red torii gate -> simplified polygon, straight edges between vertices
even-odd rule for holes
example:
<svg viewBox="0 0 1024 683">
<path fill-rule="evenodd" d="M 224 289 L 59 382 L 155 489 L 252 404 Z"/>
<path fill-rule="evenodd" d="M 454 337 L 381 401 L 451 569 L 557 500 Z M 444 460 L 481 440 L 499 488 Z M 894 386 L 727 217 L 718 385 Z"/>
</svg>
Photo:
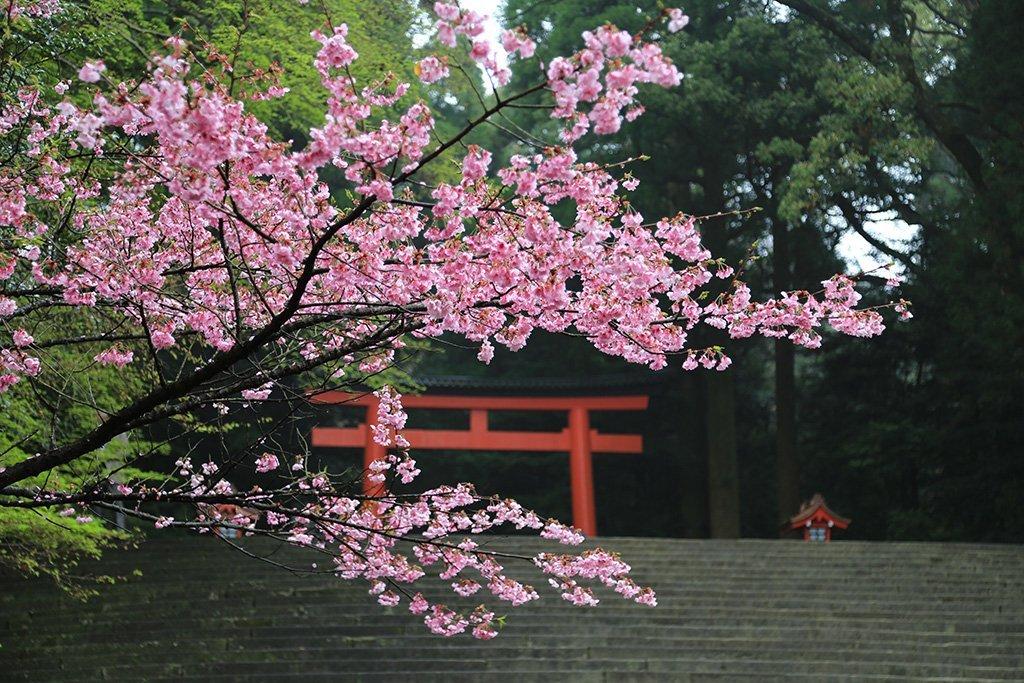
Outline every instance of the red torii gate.
<svg viewBox="0 0 1024 683">
<path fill-rule="evenodd" d="M 592 463 L 592 453 L 642 454 L 643 448 L 642 435 L 606 434 L 590 428 L 590 411 L 634 411 L 647 409 L 649 398 L 645 395 L 554 397 L 522 396 L 407 395 L 402 398 L 403 406 L 410 409 L 469 410 L 469 430 L 406 428 L 402 432 L 414 450 L 458 450 L 567 452 L 569 456 L 573 524 L 590 537 L 597 534 Z M 316 403 L 362 406 L 366 408 L 366 422 L 355 427 L 314 427 L 311 437 L 312 445 L 318 447 L 355 447 L 364 449 L 364 470 L 363 487 L 365 495 L 372 495 L 378 487 L 367 478 L 370 463 L 386 456 L 386 449 L 373 441 L 369 425 L 376 421 L 379 400 L 374 395 L 329 391 L 310 397 Z M 489 430 L 488 415 L 489 410 L 524 411 L 559 411 L 568 413 L 568 427 L 558 432 Z"/>
</svg>

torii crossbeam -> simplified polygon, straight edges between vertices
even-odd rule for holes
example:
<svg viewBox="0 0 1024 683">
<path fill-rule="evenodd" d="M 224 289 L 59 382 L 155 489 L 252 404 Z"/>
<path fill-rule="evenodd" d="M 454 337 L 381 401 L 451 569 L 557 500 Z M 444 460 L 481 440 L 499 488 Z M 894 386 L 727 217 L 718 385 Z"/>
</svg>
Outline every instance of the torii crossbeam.
<svg viewBox="0 0 1024 683">
<path fill-rule="evenodd" d="M 643 436 L 630 434 L 606 434 L 590 428 L 590 411 L 635 411 L 647 409 L 649 399 L 647 395 L 566 397 L 440 395 L 405 395 L 401 401 L 406 409 L 469 410 L 469 430 L 408 428 L 402 432 L 413 450 L 438 450 L 521 451 L 569 453 L 573 524 L 589 536 L 597 534 L 592 462 L 592 453 L 642 454 Z M 314 427 L 311 440 L 314 447 L 362 448 L 364 452 L 363 488 L 366 495 L 371 495 L 378 488 L 368 478 L 370 463 L 386 456 L 386 449 L 373 441 L 369 425 L 376 421 L 379 400 L 373 395 L 331 391 L 312 396 L 313 402 L 366 407 L 366 421 L 356 427 Z M 568 413 L 568 427 L 559 432 L 501 431 L 488 429 L 490 410 L 517 411 L 555 411 Z"/>
</svg>

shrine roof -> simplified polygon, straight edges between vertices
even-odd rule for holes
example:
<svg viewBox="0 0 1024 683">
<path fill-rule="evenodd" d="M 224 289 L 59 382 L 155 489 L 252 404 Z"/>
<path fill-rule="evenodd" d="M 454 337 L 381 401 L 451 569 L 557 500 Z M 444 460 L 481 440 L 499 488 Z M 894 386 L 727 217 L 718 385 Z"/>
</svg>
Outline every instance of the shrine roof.
<svg viewBox="0 0 1024 683">
<path fill-rule="evenodd" d="M 820 510 L 825 516 L 833 521 L 835 525 L 841 528 L 846 528 L 849 524 L 851 520 L 843 517 L 831 510 L 827 505 L 824 498 L 820 493 L 816 493 L 810 500 L 802 505 L 800 510 L 797 514 L 790 518 L 788 524 L 789 528 L 796 528 L 802 525 L 816 513 Z"/>
</svg>

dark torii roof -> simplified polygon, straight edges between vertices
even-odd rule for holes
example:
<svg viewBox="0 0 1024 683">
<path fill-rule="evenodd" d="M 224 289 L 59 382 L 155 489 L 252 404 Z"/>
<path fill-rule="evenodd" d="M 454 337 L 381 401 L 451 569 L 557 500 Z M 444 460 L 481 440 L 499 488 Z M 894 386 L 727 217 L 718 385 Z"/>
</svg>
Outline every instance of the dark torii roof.
<svg viewBox="0 0 1024 683">
<path fill-rule="evenodd" d="M 562 377 L 506 377 L 459 375 L 414 375 L 413 379 L 428 391 L 435 393 L 497 393 L 514 395 L 537 394 L 595 394 L 613 392 L 629 392 L 659 385 L 670 378 L 667 372 L 638 372 Z"/>
</svg>

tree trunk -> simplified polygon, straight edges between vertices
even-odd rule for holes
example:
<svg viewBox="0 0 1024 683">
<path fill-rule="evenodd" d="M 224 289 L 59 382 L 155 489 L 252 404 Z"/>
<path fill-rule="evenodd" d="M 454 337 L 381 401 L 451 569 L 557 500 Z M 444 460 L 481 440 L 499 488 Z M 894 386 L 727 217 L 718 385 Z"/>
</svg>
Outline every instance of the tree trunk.
<svg viewBox="0 0 1024 683">
<path fill-rule="evenodd" d="M 800 504 L 799 473 L 796 444 L 794 350 L 792 343 L 787 340 L 775 340 L 775 395 L 776 429 L 776 483 L 778 516 L 780 524 L 797 512 Z"/>
<path fill-rule="evenodd" d="M 704 375 L 705 403 L 705 422 L 707 443 L 708 509 L 709 530 L 711 538 L 737 538 L 740 533 L 740 503 L 737 452 L 734 373 L 729 371 L 697 370 Z M 726 209 L 723 199 L 726 177 L 715 163 L 702 164 L 704 196 L 698 207 L 706 215 Z M 710 221 L 702 225 L 702 240 L 709 250 L 717 256 L 727 256 L 729 242 L 728 223 L 724 221 Z M 711 344 L 727 343 L 728 339 L 720 332 L 705 330 L 707 337 L 702 337 L 699 342 Z"/>
<path fill-rule="evenodd" d="M 705 420 L 702 409 L 704 402 L 703 382 L 699 373 L 681 373 L 675 385 L 678 398 L 674 407 L 680 414 L 679 426 L 681 441 L 685 444 L 678 456 L 681 467 L 681 479 L 680 483 L 682 498 L 680 502 L 681 530 L 684 538 L 707 538 L 709 534 L 708 512 L 707 439 Z"/>
<path fill-rule="evenodd" d="M 708 437 L 708 499 L 710 534 L 712 538 L 737 538 L 740 534 L 739 489 L 735 423 L 734 382 L 732 373 L 711 371 L 706 374 L 706 425 Z"/>
<path fill-rule="evenodd" d="M 795 405 L 796 401 L 795 372 L 795 352 L 792 342 L 786 339 L 777 339 L 774 343 L 775 369 L 776 471 L 776 489 L 778 521 L 783 522 L 797 512 L 800 504 L 799 477 L 799 467 L 797 462 Z M 773 252 L 773 277 L 775 290 L 780 291 L 790 288 L 791 251 L 788 227 L 785 222 L 776 218 L 772 220 Z"/>
</svg>

